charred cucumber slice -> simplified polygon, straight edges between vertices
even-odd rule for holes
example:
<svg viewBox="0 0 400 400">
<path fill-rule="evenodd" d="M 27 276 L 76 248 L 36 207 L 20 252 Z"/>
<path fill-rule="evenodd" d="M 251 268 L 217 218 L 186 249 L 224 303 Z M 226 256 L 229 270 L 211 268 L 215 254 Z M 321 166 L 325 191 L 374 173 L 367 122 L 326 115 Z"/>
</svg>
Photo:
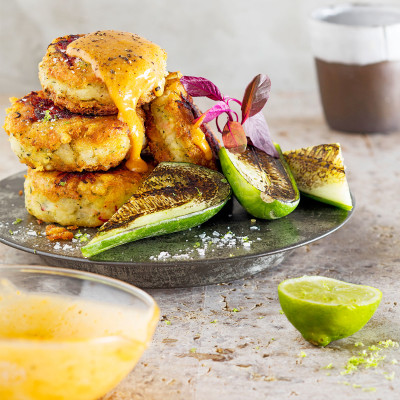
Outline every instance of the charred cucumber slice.
<svg viewBox="0 0 400 400">
<path fill-rule="evenodd" d="M 353 206 L 348 183 L 346 178 L 340 144 L 336 143 L 334 144 L 325 144 L 284 152 L 283 154 L 296 180 L 299 190 L 306 195 L 319 201 L 333 205 L 346 210 L 351 210 Z"/>
<path fill-rule="evenodd" d="M 108 222 L 101 227 L 98 233 L 87 245 L 82 248 L 82 252 L 85 257 L 90 257 L 111 248 L 130 242 L 149 237 L 181 231 L 201 224 L 216 214 L 230 198 L 231 192 L 230 185 L 222 174 L 211 169 L 188 163 L 164 162 L 159 164 L 142 184 L 130 200 L 119 209 Z"/>
<path fill-rule="evenodd" d="M 279 159 L 274 158 L 253 146 L 249 145 L 244 153 L 232 153 L 224 148 L 220 149 L 219 156 L 223 172 L 230 184 L 235 195 L 246 211 L 255 217 L 265 219 L 275 219 L 286 216 L 296 208 L 300 200 L 300 196 L 294 179 L 283 157 L 278 144 L 276 147 L 280 155 Z"/>
</svg>

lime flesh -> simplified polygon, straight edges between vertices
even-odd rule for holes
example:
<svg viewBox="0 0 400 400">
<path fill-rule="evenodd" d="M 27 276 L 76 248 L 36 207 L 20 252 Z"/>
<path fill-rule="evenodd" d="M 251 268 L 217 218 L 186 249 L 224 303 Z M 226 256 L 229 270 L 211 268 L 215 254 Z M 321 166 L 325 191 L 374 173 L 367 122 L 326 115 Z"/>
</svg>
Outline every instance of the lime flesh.
<svg viewBox="0 0 400 400">
<path fill-rule="evenodd" d="M 279 284 L 278 289 L 279 300 L 283 311 L 288 319 L 307 341 L 315 345 L 324 346 L 335 340 L 347 337 L 360 330 L 370 319 L 378 307 L 382 297 L 382 293 L 378 289 L 368 286 L 353 284 L 329 278 L 314 276 L 302 276 L 304 277 L 285 280 Z"/>
<path fill-rule="evenodd" d="M 333 205 L 346 210 L 351 210 L 353 206 L 349 186 L 347 181 L 341 148 L 339 143 L 314 146 L 285 152 L 283 154 L 294 176 L 299 190 L 305 195 L 319 201 Z"/>
</svg>

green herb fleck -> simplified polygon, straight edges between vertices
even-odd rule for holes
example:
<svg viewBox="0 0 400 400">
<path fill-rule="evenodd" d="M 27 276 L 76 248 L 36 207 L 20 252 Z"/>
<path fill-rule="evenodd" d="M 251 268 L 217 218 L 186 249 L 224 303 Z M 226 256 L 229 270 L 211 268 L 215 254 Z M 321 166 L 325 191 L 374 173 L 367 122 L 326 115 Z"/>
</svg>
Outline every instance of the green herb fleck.
<svg viewBox="0 0 400 400">
<path fill-rule="evenodd" d="M 83 69 L 85 69 L 87 65 L 84 61 L 81 60 L 76 63 L 78 67 L 78 68 Z"/>
<path fill-rule="evenodd" d="M 240 311 L 239 309 L 235 308 L 234 307 L 231 311 L 231 312 L 236 313 Z"/>
<path fill-rule="evenodd" d="M 85 234 L 81 235 L 80 240 L 79 238 L 80 242 L 85 242 L 89 240 L 89 236 L 86 232 Z"/>
<path fill-rule="evenodd" d="M 166 325 L 171 325 L 171 321 L 167 320 L 165 321 Z"/>
<path fill-rule="evenodd" d="M 299 353 L 299 357 L 305 358 L 307 355 L 304 351 L 302 351 Z"/>
<path fill-rule="evenodd" d="M 66 184 L 66 182 L 65 181 L 61 181 L 57 184 L 60 186 L 65 186 Z"/>
<path fill-rule="evenodd" d="M 190 353 L 196 353 L 197 351 L 197 349 L 195 348 L 191 348 L 190 351 Z"/>
<path fill-rule="evenodd" d="M 9 232 L 12 236 L 14 233 L 10 228 Z"/>
<path fill-rule="evenodd" d="M 22 219 L 18 218 L 13 222 L 11 223 L 14 225 L 16 225 L 22 222 Z"/>
<path fill-rule="evenodd" d="M 52 119 L 51 115 L 50 110 L 46 110 L 45 112 L 45 116 L 44 116 L 43 120 L 47 122 L 51 120 Z"/>
<path fill-rule="evenodd" d="M 282 315 L 284 315 L 285 314 L 283 310 L 281 310 L 278 312 Z"/>
<path fill-rule="evenodd" d="M 325 369 L 332 369 L 333 367 L 333 365 L 334 364 L 330 363 L 324 367 L 322 368 Z"/>
<path fill-rule="evenodd" d="M 217 323 L 218 321 L 219 320 L 215 319 L 211 321 L 209 322 L 211 323 Z"/>
</svg>

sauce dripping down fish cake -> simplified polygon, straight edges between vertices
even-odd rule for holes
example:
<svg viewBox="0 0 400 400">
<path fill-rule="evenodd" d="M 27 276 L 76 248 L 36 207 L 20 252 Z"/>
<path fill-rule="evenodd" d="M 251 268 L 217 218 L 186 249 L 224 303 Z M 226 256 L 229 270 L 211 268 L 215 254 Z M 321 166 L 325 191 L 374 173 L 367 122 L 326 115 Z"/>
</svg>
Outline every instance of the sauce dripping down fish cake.
<svg viewBox="0 0 400 400">
<path fill-rule="evenodd" d="M 147 165 L 140 157 L 144 139 L 144 125 L 142 120 L 136 112 L 138 105 L 148 102 L 154 97 L 163 94 L 166 72 L 166 52 L 157 45 L 135 34 L 118 31 L 109 30 L 96 32 L 85 35 L 70 43 L 67 48 L 67 55 L 78 57 L 91 64 L 94 72 L 106 85 L 112 99 L 119 110 L 118 117 L 128 125 L 130 132 L 131 148 L 129 158 L 126 164 L 127 168 L 133 171 L 143 172 L 147 170 Z"/>
</svg>

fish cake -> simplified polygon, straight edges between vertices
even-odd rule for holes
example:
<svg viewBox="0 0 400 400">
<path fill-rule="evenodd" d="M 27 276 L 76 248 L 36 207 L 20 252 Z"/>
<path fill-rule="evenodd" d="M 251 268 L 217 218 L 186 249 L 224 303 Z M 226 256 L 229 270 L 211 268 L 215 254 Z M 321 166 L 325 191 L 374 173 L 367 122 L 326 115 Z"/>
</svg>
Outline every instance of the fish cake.
<svg viewBox="0 0 400 400">
<path fill-rule="evenodd" d="M 68 44 L 84 35 L 68 35 L 54 39 L 48 47 L 46 54 L 39 65 L 39 79 L 44 90 L 58 107 L 64 107 L 75 113 L 98 115 L 110 115 L 117 114 L 118 110 L 111 98 L 107 88 L 103 81 L 95 75 L 90 64 L 85 62 L 81 58 L 68 56 L 66 52 Z"/>
<path fill-rule="evenodd" d="M 41 92 L 33 92 L 21 99 L 12 99 L 13 103 L 8 110 L 4 127 L 9 137 L 12 149 L 22 162 L 34 169 L 49 171 L 55 170 L 59 171 L 106 170 L 116 166 L 122 162 L 130 149 L 130 143 L 128 125 L 118 120 L 116 116 L 83 116 L 58 107 Z"/>
<path fill-rule="evenodd" d="M 60 172 L 56 171 L 46 172 L 29 169 L 24 183 L 25 201 L 26 210 L 35 217 L 47 223 L 57 223 L 64 226 L 96 227 L 101 225 L 109 219 L 131 196 L 149 173 L 139 173 L 130 171 L 122 167 L 105 172 Z"/>
<path fill-rule="evenodd" d="M 207 127 L 196 127 L 194 121 L 198 114 L 190 96 L 187 93 L 180 81 L 180 73 L 170 73 L 166 80 L 164 91 L 162 95 L 151 102 L 146 109 L 146 120 L 145 124 L 148 141 L 149 150 L 157 162 L 168 161 L 193 163 L 213 169 L 216 169 L 216 163 L 214 151 L 215 145 L 214 143 L 211 148 L 207 139 L 213 140 L 211 134 L 208 139 L 205 133 Z"/>
</svg>

